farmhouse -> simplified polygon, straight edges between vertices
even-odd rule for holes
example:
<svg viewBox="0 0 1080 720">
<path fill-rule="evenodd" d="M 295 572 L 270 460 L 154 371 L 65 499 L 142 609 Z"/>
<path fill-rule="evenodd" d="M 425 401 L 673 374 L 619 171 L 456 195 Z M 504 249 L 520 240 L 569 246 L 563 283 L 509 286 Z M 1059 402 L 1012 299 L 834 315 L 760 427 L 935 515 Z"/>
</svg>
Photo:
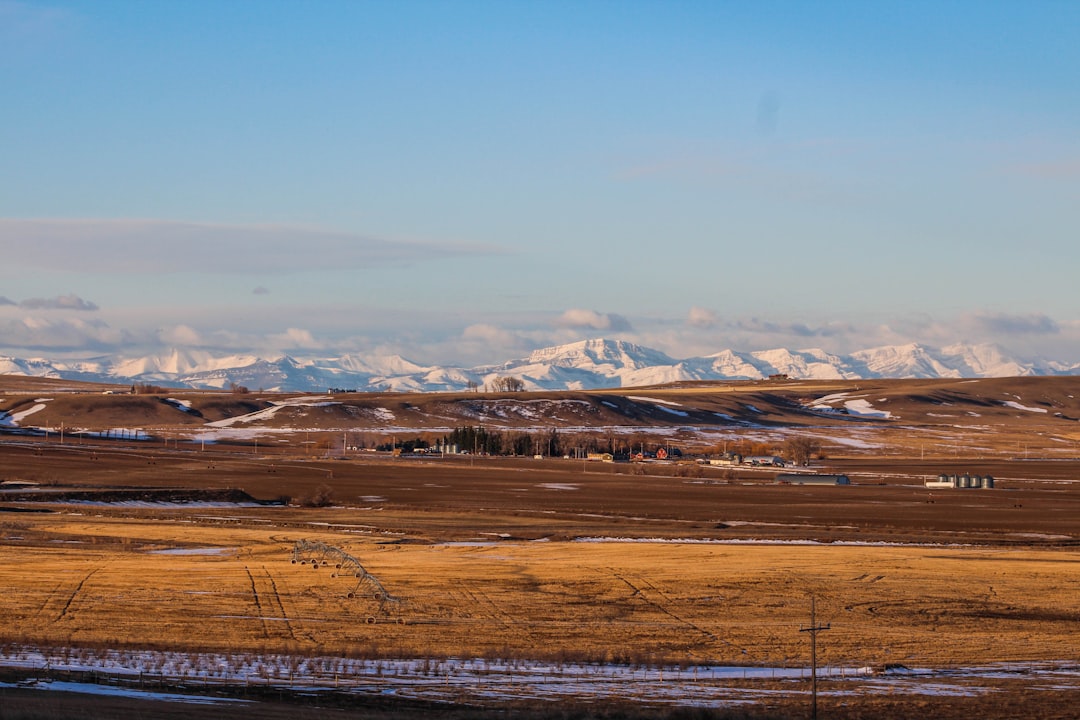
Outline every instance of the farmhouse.
<svg viewBox="0 0 1080 720">
<path fill-rule="evenodd" d="M 610 463 L 614 462 L 614 456 L 610 453 L 604 452 L 602 453 L 587 453 L 586 459 L 589 461 L 605 462 Z"/>
<path fill-rule="evenodd" d="M 936 480 L 929 480 L 925 481 L 925 487 L 933 489 L 955 489 L 978 488 L 994 488 L 994 477 L 988 475 L 984 477 L 966 474 L 960 475 L 950 475 L 942 473 L 938 476 Z"/>
<path fill-rule="evenodd" d="M 798 473 L 781 473 L 776 476 L 775 481 L 778 484 L 807 485 L 850 485 L 850 480 L 846 475 L 838 474 L 820 474 Z"/>
<path fill-rule="evenodd" d="M 743 461 L 743 456 L 739 454 L 725 452 L 720 458 L 710 458 L 705 461 L 710 465 L 723 466 L 741 465 Z"/>
</svg>

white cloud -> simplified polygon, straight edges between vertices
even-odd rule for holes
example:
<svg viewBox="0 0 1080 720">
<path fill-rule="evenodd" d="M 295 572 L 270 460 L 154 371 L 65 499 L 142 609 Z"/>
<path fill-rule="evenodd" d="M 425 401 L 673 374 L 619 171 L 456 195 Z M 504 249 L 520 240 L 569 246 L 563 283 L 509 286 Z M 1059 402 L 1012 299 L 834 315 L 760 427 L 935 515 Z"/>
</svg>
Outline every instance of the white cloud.
<svg viewBox="0 0 1080 720">
<path fill-rule="evenodd" d="M 602 330 L 617 332 L 631 332 L 632 328 L 628 320 L 621 315 L 610 313 L 600 313 L 594 310 L 580 309 L 568 309 L 553 322 L 557 327 Z"/>
<path fill-rule="evenodd" d="M 182 346 L 199 347 L 204 344 L 204 340 L 198 331 L 186 325 L 177 325 L 172 327 L 160 330 L 158 334 L 159 339 L 164 343 L 171 346 Z"/>
<path fill-rule="evenodd" d="M 690 309 L 687 318 L 687 324 L 693 327 L 702 328 L 709 328 L 715 326 L 718 320 L 717 314 L 712 311 L 705 308 L 695 306 Z"/>
<path fill-rule="evenodd" d="M 309 330 L 294 328 L 288 328 L 284 333 L 274 334 L 269 335 L 267 339 L 271 345 L 285 349 L 294 349 L 298 348 L 309 349 L 323 348 L 323 344 L 317 341 Z"/>
<path fill-rule="evenodd" d="M 470 341 L 476 341 L 500 345 L 511 345 L 518 342 L 518 337 L 513 333 L 502 329 L 490 324 L 482 323 L 467 326 L 463 331 L 461 336 L 463 340 Z"/>
<path fill-rule="evenodd" d="M 81 318 L 58 318 L 54 319 L 33 315 L 0 322 L 0 341 L 5 347 L 26 349 L 34 351 L 78 351 L 93 352 L 110 351 L 133 339 L 132 335 L 126 331 L 113 328 L 101 320 L 85 320 Z"/>
<path fill-rule="evenodd" d="M 42 268 L 77 273 L 165 273 L 188 272 L 249 274 L 287 273 L 334 269 L 355 269 L 391 265 L 404 265 L 453 256 L 493 255 L 502 252 L 495 247 L 473 244 L 430 243 L 369 237 L 359 234 L 316 228 L 279 225 L 232 225 L 147 219 L 26 219 L 0 218 L 0 253 L 8 267 Z"/>
<path fill-rule="evenodd" d="M 758 317 L 720 318 L 705 308 L 692 308 L 685 317 L 626 316 L 577 308 L 557 314 L 496 312 L 483 313 L 345 306 L 221 307 L 209 304 L 205 306 L 119 308 L 93 314 L 52 310 L 28 313 L 16 305 L 0 306 L 0 353 L 23 357 L 59 355 L 87 357 L 102 353 L 151 354 L 170 347 L 197 348 L 221 355 L 240 353 L 274 357 L 284 352 L 300 356 L 384 352 L 397 353 L 419 364 L 473 366 L 522 358 L 534 349 L 601 337 L 624 340 L 660 350 L 677 359 L 708 355 L 727 349 L 751 351 L 784 347 L 795 349 L 817 348 L 840 354 L 876 347 L 916 342 L 936 349 L 956 343 L 996 343 L 1011 354 L 1027 359 L 1046 358 L 1069 363 L 1080 361 L 1080 320 L 1056 320 L 1042 314 L 1008 315 L 986 312 L 939 318 L 923 314 L 909 314 L 858 323 L 809 318 L 797 320 Z"/>
<path fill-rule="evenodd" d="M 69 294 L 52 298 L 32 298 L 24 300 L 19 304 L 21 308 L 32 309 L 61 310 L 92 311 L 96 311 L 100 309 L 95 303 L 87 301 L 73 294 Z"/>
<path fill-rule="evenodd" d="M 1033 335 L 1056 334 L 1060 332 L 1060 327 L 1053 319 L 1044 314 L 1008 315 L 1010 314 L 981 312 L 968 315 L 962 318 L 980 330 L 997 335 Z"/>
</svg>

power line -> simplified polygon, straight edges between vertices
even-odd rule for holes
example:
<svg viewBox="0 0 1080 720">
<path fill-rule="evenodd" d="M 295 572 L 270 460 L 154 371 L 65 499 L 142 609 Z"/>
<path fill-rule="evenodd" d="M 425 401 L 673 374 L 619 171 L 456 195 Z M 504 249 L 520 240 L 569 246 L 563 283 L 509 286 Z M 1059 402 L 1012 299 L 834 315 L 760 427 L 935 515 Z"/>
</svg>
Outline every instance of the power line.
<svg viewBox="0 0 1080 720">
<path fill-rule="evenodd" d="M 818 632 L 825 631 L 831 629 L 831 622 L 823 625 L 818 625 L 816 621 L 816 599 L 814 595 L 811 595 L 811 614 L 809 626 L 800 628 L 800 632 L 810 632 L 811 645 L 812 687 L 812 703 L 811 720 L 817 720 L 817 656 L 816 649 Z"/>
</svg>

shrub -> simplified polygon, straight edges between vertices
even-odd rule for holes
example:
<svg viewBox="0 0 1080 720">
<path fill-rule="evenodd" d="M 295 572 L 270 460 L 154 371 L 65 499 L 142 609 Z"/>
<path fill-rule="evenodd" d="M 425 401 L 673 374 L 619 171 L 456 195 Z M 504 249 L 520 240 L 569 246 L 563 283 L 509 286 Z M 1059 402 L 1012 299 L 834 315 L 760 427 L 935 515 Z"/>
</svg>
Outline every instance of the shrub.
<svg viewBox="0 0 1080 720">
<path fill-rule="evenodd" d="M 333 498 L 333 490 L 329 485 L 321 484 L 308 496 L 304 498 L 301 504 L 307 507 L 326 507 L 332 504 Z"/>
</svg>

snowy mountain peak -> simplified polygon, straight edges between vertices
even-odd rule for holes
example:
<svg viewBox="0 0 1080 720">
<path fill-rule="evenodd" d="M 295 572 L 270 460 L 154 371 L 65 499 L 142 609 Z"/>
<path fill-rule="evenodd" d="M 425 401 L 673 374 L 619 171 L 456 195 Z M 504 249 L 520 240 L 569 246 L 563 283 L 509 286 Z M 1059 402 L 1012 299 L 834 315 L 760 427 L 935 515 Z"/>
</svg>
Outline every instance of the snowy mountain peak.
<svg viewBox="0 0 1080 720">
<path fill-rule="evenodd" d="M 628 342 L 598 338 L 536 350 L 531 353 L 526 362 L 530 364 L 542 363 L 577 364 L 583 361 L 593 364 L 616 364 L 623 367 L 642 367 L 660 364 L 673 364 L 673 360 L 663 353 Z"/>
<path fill-rule="evenodd" d="M 957 344 L 942 348 L 941 353 L 950 360 L 949 365 L 957 369 L 961 376 L 1000 377 L 1022 376 L 1036 374 L 1033 369 L 1005 356 L 1003 349 L 998 346 L 990 344 L 971 345 Z"/>
<path fill-rule="evenodd" d="M 998 346 L 957 344 L 938 350 L 913 343 L 860 350 L 844 357 L 815 348 L 796 350 L 781 348 L 744 352 L 727 349 L 712 355 L 676 360 L 662 352 L 628 342 L 599 338 L 535 350 L 525 358 L 471 368 L 422 366 L 396 355 L 344 355 L 334 358 L 295 358 L 284 354 L 271 359 L 242 355 L 214 357 L 205 352 L 178 349 L 140 358 L 93 358 L 71 361 L 0 357 L 0 373 L 115 383 L 141 382 L 195 388 L 227 388 L 234 384 L 254 389 L 309 392 L 341 387 L 363 391 L 452 391 L 493 385 L 500 377 L 515 376 L 530 390 L 589 389 L 649 385 L 682 381 L 753 380 L 781 374 L 793 379 L 922 378 L 988 377 L 1080 374 L 1080 365 L 1049 361 L 1037 363 L 1017 361 Z"/>
</svg>

